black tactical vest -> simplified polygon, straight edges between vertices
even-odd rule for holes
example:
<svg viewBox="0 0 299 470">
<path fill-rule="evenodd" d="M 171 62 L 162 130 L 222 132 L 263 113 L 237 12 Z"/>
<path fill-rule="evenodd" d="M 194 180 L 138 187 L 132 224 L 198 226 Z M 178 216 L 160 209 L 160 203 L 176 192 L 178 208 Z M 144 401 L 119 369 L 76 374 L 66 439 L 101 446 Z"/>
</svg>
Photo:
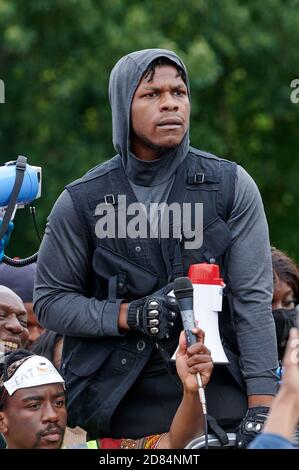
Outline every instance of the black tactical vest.
<svg viewBox="0 0 299 470">
<path fill-rule="evenodd" d="M 123 237 L 123 229 L 133 216 L 126 215 L 126 209 L 132 202 L 138 202 L 125 175 L 121 159 L 118 155 L 88 172 L 85 176 L 66 187 L 70 194 L 93 254 L 91 261 L 91 274 L 86 295 L 111 302 L 123 297 L 129 301 L 146 296 L 158 290 L 178 276 L 187 275 L 190 264 L 205 262 L 219 264 L 222 276 L 225 281 L 225 255 L 231 243 L 231 233 L 226 223 L 233 205 L 235 189 L 236 164 L 190 147 L 188 155 L 178 170 L 166 204 L 203 203 L 203 242 L 201 247 L 196 249 L 186 249 L 185 243 L 189 236 L 182 225 L 180 236 L 168 238 L 133 238 Z M 119 403 L 141 372 L 149 358 L 155 343 L 152 339 L 135 332 L 131 332 L 123 336 L 115 337 L 81 338 L 66 337 L 64 343 L 62 372 L 65 378 L 68 391 L 68 406 L 69 424 L 73 426 L 78 425 L 89 430 L 90 435 L 109 435 L 109 427 L 112 414 Z M 236 348 L 233 331 L 232 315 L 225 299 L 223 312 L 220 316 L 220 328 L 225 346 L 232 350 Z M 115 218 L 115 237 L 100 238 L 97 236 L 99 215 L 105 208 L 105 215 L 112 211 Z M 120 360 L 123 356 L 127 362 L 120 364 Z M 170 234 L 174 220 L 170 219 Z M 126 195 L 125 205 L 124 199 L 119 197 Z"/>
</svg>

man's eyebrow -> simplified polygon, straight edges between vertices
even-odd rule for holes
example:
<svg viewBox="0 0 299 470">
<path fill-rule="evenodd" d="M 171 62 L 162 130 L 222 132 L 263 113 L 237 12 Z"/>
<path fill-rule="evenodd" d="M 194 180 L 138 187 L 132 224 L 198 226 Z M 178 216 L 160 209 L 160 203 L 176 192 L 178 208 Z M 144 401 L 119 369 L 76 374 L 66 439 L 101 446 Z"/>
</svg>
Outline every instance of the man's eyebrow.
<svg viewBox="0 0 299 470">
<path fill-rule="evenodd" d="M 33 400 L 31 401 L 39 401 L 43 399 L 43 396 L 37 395 L 33 396 L 29 396 L 22 399 L 23 402 L 29 401 Z"/>
<path fill-rule="evenodd" d="M 144 85 L 143 88 L 149 90 L 155 91 L 159 91 L 161 88 L 159 87 L 147 85 Z"/>
<path fill-rule="evenodd" d="M 34 396 L 29 396 L 22 399 L 23 402 L 30 401 L 39 401 L 44 399 L 44 397 L 40 395 L 32 395 Z M 65 397 L 65 393 L 64 390 L 53 395 L 52 398 L 56 399 L 57 398 L 61 397 Z"/>
<path fill-rule="evenodd" d="M 185 83 L 183 82 L 178 84 L 170 87 L 174 90 L 182 88 L 186 88 L 187 90 L 187 87 Z"/>
<path fill-rule="evenodd" d="M 161 87 L 154 86 L 148 85 L 143 85 L 143 89 L 155 91 L 160 91 L 163 86 Z M 171 86 L 169 87 L 173 90 L 176 90 L 182 88 L 187 88 L 185 83 L 183 82 L 176 85 Z"/>
<path fill-rule="evenodd" d="M 5 313 L 9 315 L 11 314 L 15 314 L 17 316 L 26 316 L 27 314 L 26 308 L 18 307 L 17 308 L 8 304 L 0 304 L 0 313 Z"/>
<path fill-rule="evenodd" d="M 60 392 L 59 392 L 53 395 L 54 398 L 65 397 L 65 393 L 66 392 L 62 391 Z"/>
</svg>

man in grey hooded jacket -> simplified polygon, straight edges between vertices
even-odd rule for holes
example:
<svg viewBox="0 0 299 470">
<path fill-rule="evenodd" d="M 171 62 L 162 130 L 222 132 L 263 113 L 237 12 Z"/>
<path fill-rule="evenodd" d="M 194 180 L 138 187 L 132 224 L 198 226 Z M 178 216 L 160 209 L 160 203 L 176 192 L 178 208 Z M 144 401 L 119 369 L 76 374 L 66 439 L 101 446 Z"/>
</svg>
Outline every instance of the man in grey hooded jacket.
<svg viewBox="0 0 299 470">
<path fill-rule="evenodd" d="M 220 322 L 223 344 L 231 362 L 230 372 L 224 381 L 232 380 L 239 390 L 245 388 L 248 398 L 248 411 L 239 429 L 238 442 L 244 447 L 261 428 L 276 389 L 275 371 L 277 360 L 274 325 L 271 313 L 272 285 L 271 258 L 267 224 L 260 195 L 254 182 L 241 166 L 189 147 L 190 90 L 186 68 L 175 53 L 161 49 L 149 49 L 131 53 L 119 60 L 112 71 L 109 84 L 109 96 L 112 110 L 114 146 L 118 154 L 67 187 L 58 199 L 50 215 L 39 255 L 35 293 L 35 311 L 42 325 L 65 335 L 62 370 L 69 390 L 69 417 L 71 425 L 79 425 L 89 432 L 90 437 L 138 437 L 167 431 L 181 398 L 181 393 L 171 373 L 167 357 L 171 354 L 181 326 L 176 304 L 166 295 L 175 277 L 187 274 L 190 264 L 204 262 L 219 263 L 227 288 L 227 302 Z M 161 236 L 163 217 L 148 218 L 152 204 L 190 202 L 194 208 L 196 201 L 203 203 L 203 244 L 189 250 L 185 241 L 190 238 L 190 231 L 182 229 L 179 235 Z M 146 215 L 139 224 L 134 219 L 136 207 L 140 208 L 140 202 Z M 223 403 L 214 383 L 213 402 Z M 247 410 L 243 409 L 237 421 L 241 419 Z M 215 411 L 221 421 L 222 412 Z"/>
</svg>

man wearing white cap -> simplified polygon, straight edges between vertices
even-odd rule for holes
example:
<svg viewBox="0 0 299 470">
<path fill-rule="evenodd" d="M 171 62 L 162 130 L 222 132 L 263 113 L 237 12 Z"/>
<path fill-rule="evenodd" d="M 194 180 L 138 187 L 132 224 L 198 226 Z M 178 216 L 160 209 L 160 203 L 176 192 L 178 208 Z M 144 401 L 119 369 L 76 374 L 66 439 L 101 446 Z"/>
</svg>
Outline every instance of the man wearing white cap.
<svg viewBox="0 0 299 470">
<path fill-rule="evenodd" d="M 0 431 L 5 437 L 8 449 L 57 449 L 61 447 L 66 426 L 67 414 L 65 403 L 65 391 L 63 379 L 49 360 L 41 356 L 34 355 L 28 351 L 20 350 L 6 356 L 4 363 L 0 365 Z"/>
</svg>

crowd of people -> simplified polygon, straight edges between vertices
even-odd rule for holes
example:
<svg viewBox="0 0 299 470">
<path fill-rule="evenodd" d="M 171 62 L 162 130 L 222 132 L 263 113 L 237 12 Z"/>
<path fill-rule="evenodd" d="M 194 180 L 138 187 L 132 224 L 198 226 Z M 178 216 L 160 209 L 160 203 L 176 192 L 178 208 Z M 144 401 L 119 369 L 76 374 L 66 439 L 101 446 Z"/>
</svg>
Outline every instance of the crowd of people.
<svg viewBox="0 0 299 470">
<path fill-rule="evenodd" d="M 67 427 L 67 415 L 65 381 L 58 371 L 60 367 L 63 337 L 53 331 L 45 330 L 32 343 L 28 332 L 25 308 L 21 298 L 8 287 L 1 286 L 0 297 L 1 320 L 0 325 L 0 336 L 2 351 L 4 357 L 0 367 L 0 431 L 4 440 L 2 446 L 11 449 L 49 449 L 70 448 L 74 449 L 91 448 L 109 448 L 116 443 L 110 439 L 87 440 L 86 432 L 79 428 L 71 429 Z M 213 365 L 210 352 L 204 343 L 204 332 L 197 327 L 193 332 L 197 337 L 198 342 L 188 348 L 184 332 L 180 334 L 179 347 L 176 357 L 176 368 L 184 389 L 183 397 L 168 432 L 145 437 L 141 439 L 119 439 L 119 448 L 183 448 L 193 439 L 203 433 L 204 424 L 202 410 L 199 399 L 196 374 L 201 373 L 203 387 L 207 385 L 213 369 Z M 11 268 L 17 270 L 13 283 L 31 282 L 27 271 L 22 268 Z M 2 265 L 2 277 L 1 282 L 5 282 L 4 275 L 10 272 L 10 267 Z M 9 275 L 5 283 L 10 284 Z M 33 276 L 31 280 L 33 292 Z"/>
<path fill-rule="evenodd" d="M 209 429 L 224 443 L 226 432 L 236 432 L 236 447 L 296 446 L 296 426 L 299 420 L 298 365 L 294 366 L 294 358 L 298 352 L 295 308 L 299 301 L 299 273 L 296 264 L 284 253 L 270 246 L 267 223 L 261 198 L 255 183 L 245 170 L 235 163 L 191 147 L 189 142 L 190 88 L 186 66 L 174 52 L 162 49 L 149 49 L 129 54 L 120 59 L 112 70 L 109 83 L 109 96 L 112 112 L 113 142 L 117 155 L 67 186 L 56 202 L 49 218 L 36 264 L 21 269 L 0 264 L 0 348 L 3 360 L 0 366 L 0 430 L 5 448 L 182 448 L 204 432 L 205 421 L 198 393 L 197 373 L 201 376 L 207 399 Z M 214 364 L 202 330 L 195 328 L 196 343 L 188 346 L 183 327 L 178 302 L 169 294 L 177 277 L 186 276 L 190 265 L 199 263 L 218 264 L 225 283 L 223 308 L 219 316 L 219 328 L 223 347 L 229 361 L 227 365 Z M 198 203 L 202 205 L 201 244 L 198 231 Z M 190 209 L 188 221 L 174 212 L 179 208 Z M 179 344 L 175 362 L 170 359 Z M 282 416 L 286 426 L 277 426 Z"/>
</svg>

